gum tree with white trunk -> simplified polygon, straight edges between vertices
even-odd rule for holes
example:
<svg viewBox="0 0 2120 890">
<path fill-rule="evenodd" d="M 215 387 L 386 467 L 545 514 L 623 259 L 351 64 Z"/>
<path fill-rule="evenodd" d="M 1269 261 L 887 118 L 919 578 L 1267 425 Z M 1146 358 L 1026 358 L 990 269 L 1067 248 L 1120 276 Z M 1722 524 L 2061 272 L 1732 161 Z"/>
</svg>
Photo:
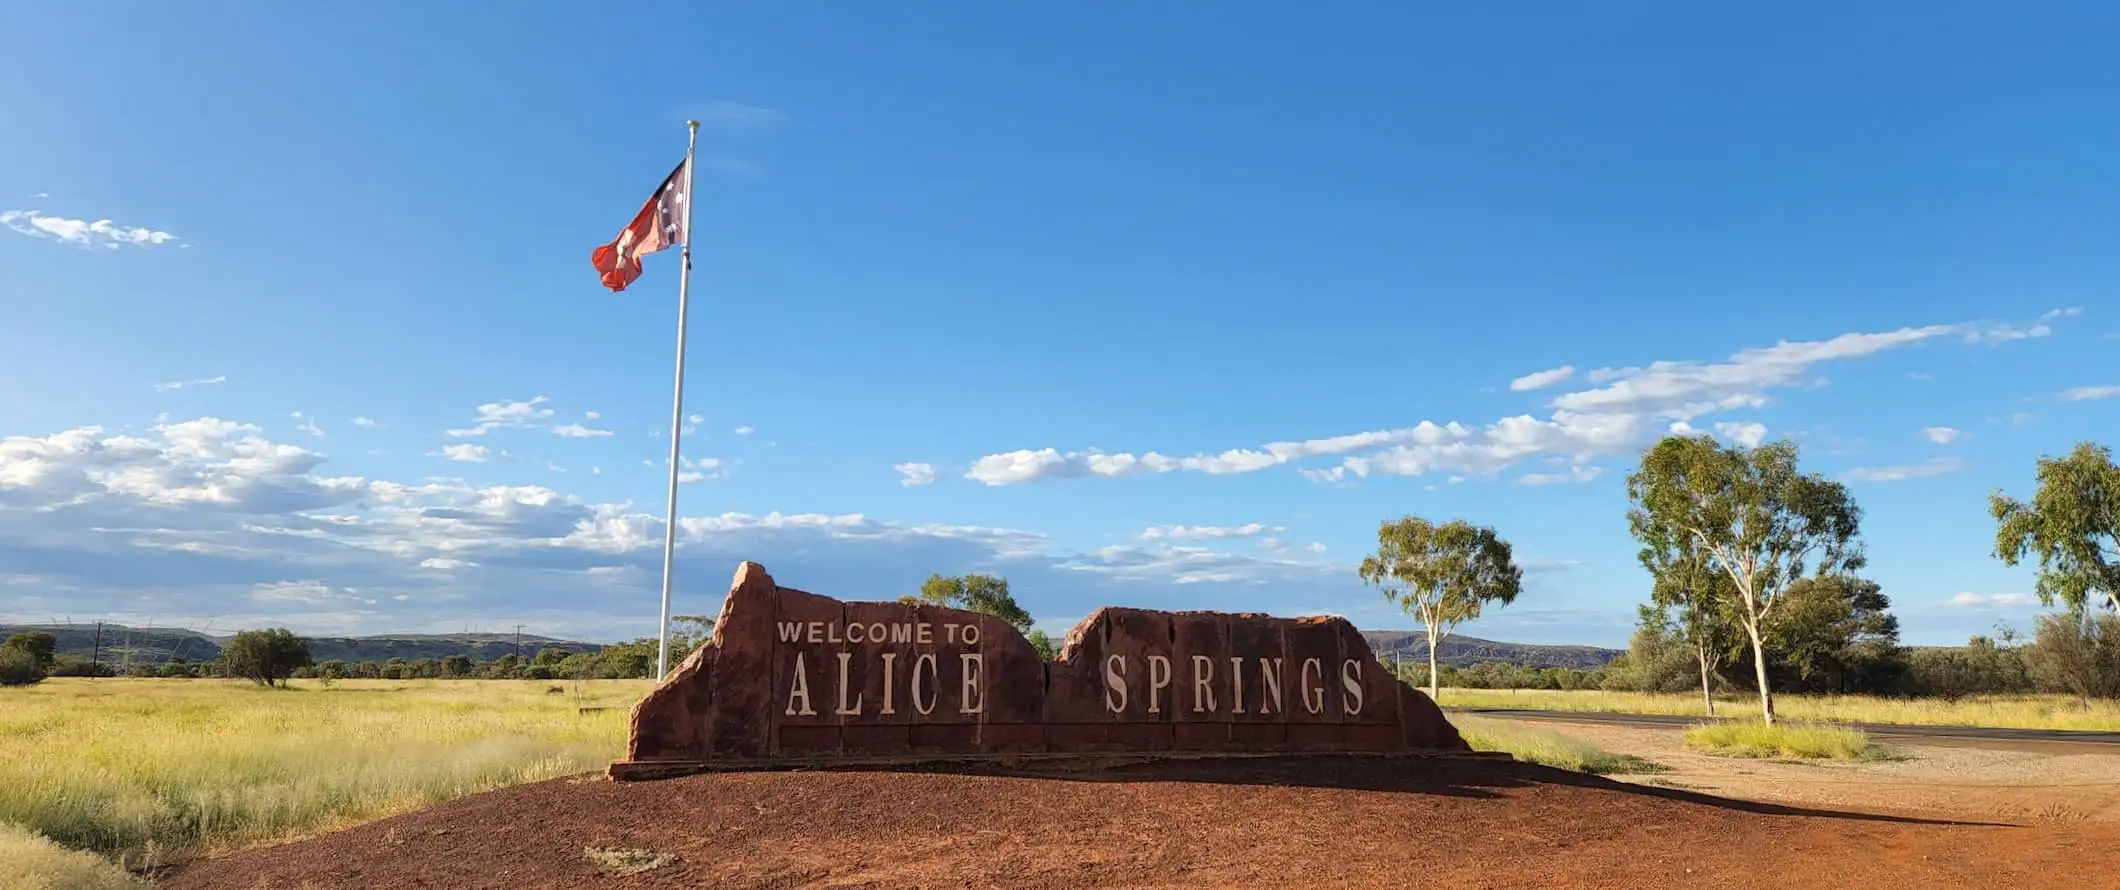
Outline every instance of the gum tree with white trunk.
<svg viewBox="0 0 2120 890">
<path fill-rule="evenodd" d="M 1750 645 L 1764 723 L 1775 721 L 1765 650 L 1766 631 L 1779 616 L 1777 609 L 1790 585 L 1806 575 L 1822 578 L 1853 572 L 1864 564 L 1859 535 L 1861 514 L 1844 484 L 1798 470 L 1798 448 L 1786 440 L 1751 448 L 1720 444 L 1712 435 L 1668 436 L 1644 453 L 1639 469 L 1628 478 L 1629 495 L 1636 505 L 1632 519 L 1652 541 L 1686 539 L 1701 559 L 1723 573 L 1730 582 L 1723 595 L 1727 614 L 1744 632 Z"/>
<path fill-rule="evenodd" d="M 1491 529 L 1458 519 L 1439 524 L 1412 515 L 1380 524 L 1378 551 L 1364 559 L 1358 571 L 1364 581 L 1381 589 L 1385 598 L 1421 621 L 1427 636 L 1431 699 L 1439 696 L 1438 648 L 1454 625 L 1477 618 L 1488 604 L 1507 605 L 1521 592 L 1522 572 L 1514 561 L 1511 546 Z"/>
</svg>

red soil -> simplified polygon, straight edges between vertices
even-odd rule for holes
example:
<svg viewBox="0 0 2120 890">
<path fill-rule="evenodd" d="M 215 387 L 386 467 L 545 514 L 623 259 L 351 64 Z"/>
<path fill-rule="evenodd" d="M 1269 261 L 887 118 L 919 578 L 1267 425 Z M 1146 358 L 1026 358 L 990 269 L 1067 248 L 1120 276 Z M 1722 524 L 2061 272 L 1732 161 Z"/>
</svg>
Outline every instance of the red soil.
<svg viewBox="0 0 2120 890">
<path fill-rule="evenodd" d="M 1573 888 L 2120 887 L 2120 846 L 2102 824 L 1996 824 L 1798 809 L 1636 786 L 1511 762 L 1325 756 L 1146 763 L 1086 772 L 1053 767 L 728 773 L 632 784 L 587 777 L 509 788 L 310 840 L 192 863 L 163 878 L 168 888 L 899 887 L 1569 887 Z M 630 877 L 604 874 L 583 852 L 588 848 L 638 848 L 678 857 L 672 864 Z"/>
</svg>

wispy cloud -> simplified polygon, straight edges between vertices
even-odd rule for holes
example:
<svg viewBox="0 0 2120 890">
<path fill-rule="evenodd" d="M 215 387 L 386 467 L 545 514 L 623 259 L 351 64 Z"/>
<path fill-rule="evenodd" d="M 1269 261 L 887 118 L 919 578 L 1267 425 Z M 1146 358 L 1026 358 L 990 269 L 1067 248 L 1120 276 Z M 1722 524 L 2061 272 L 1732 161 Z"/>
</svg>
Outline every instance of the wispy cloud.
<svg viewBox="0 0 2120 890">
<path fill-rule="evenodd" d="M 1543 388 L 1570 378 L 1577 370 L 1571 365 L 1564 365 L 1553 369 L 1530 373 L 1514 379 L 1509 384 L 1508 388 L 1512 391 L 1530 391 Z"/>
<path fill-rule="evenodd" d="M 379 422 L 364 416 L 355 416 L 349 421 L 353 426 L 361 428 L 373 428 L 381 425 Z"/>
<path fill-rule="evenodd" d="M 2057 396 L 2062 402 L 2075 402 L 2099 400 L 2120 396 L 2120 385 L 2079 386 L 2065 391 Z"/>
<path fill-rule="evenodd" d="M 469 443 L 460 443 L 443 447 L 439 453 L 450 460 L 464 462 L 486 462 L 493 454 L 492 450 L 485 446 Z"/>
<path fill-rule="evenodd" d="M 1950 604 L 1958 606 L 2029 606 L 2038 604 L 2038 598 L 2030 593 L 2013 592 L 1986 594 L 1970 592 L 1962 592 L 1950 597 Z"/>
<path fill-rule="evenodd" d="M 1998 324 L 1972 327 L 1965 335 L 1968 342 L 2001 343 L 2049 336 L 2052 332 L 2051 324 L 2061 318 L 2079 315 L 2082 311 L 2081 307 L 2056 308 L 2042 314 L 2030 325 L 2021 326 L 2008 324 Z"/>
<path fill-rule="evenodd" d="M 1149 527 L 1139 533 L 1138 538 L 1144 540 L 1210 540 L 1248 537 L 1268 533 L 1278 533 L 1286 529 L 1254 522 L 1235 526 L 1202 526 L 1170 525 Z"/>
<path fill-rule="evenodd" d="M 1843 481 L 1857 483 L 1887 483 L 1939 476 L 1965 469 L 1968 465 L 1965 461 L 1955 458 L 1936 458 L 1918 464 L 1874 467 L 1856 467 L 1843 474 Z"/>
<path fill-rule="evenodd" d="M 755 433 L 755 428 L 747 425 L 737 427 L 732 430 L 733 434 L 739 436 L 748 436 Z"/>
<path fill-rule="evenodd" d="M 474 423 L 471 427 L 445 430 L 446 434 L 453 437 L 468 437 L 483 436 L 495 429 L 512 428 L 531 428 L 550 418 L 554 413 L 552 409 L 538 407 L 549 400 L 541 395 L 525 401 L 501 401 L 477 405 Z"/>
<path fill-rule="evenodd" d="M 1959 440 L 1964 434 L 1960 431 L 1951 427 L 1939 426 L 1924 427 L 1921 432 L 1922 436 L 1935 444 L 1951 444 Z"/>
<path fill-rule="evenodd" d="M 295 428 L 310 435 L 320 437 L 325 435 L 324 431 L 316 424 L 313 418 L 305 418 L 304 413 L 300 411 L 295 411 L 290 414 L 291 418 L 303 421 Z"/>
<path fill-rule="evenodd" d="M 932 484 L 936 480 L 937 470 L 935 464 L 920 462 L 908 462 L 894 465 L 893 469 L 899 474 L 901 485 L 905 487 L 914 487 Z"/>
<path fill-rule="evenodd" d="M 160 382 L 153 384 L 154 389 L 160 391 L 168 391 L 200 386 L 215 385 L 225 383 L 228 378 L 224 375 L 218 375 L 213 377 L 184 380 Z"/>
<path fill-rule="evenodd" d="M 154 246 L 176 241 L 178 237 L 168 232 L 142 227 L 131 227 L 118 225 L 107 219 L 92 221 L 51 216 L 32 210 L 8 210 L 0 213 L 0 224 L 20 234 L 83 246 L 115 249 L 125 246 Z"/>
<path fill-rule="evenodd" d="M 574 423 L 553 427 L 551 432 L 556 435 L 572 438 L 595 438 L 610 437 L 615 435 L 614 431 L 606 429 L 591 428 L 578 423 Z"/>
</svg>

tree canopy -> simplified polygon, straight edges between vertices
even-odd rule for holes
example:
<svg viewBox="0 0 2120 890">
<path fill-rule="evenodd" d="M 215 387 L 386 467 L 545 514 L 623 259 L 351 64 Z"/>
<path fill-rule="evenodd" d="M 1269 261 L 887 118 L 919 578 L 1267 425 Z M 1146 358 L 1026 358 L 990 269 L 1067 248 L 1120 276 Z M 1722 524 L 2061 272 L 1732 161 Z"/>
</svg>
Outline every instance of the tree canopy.
<svg viewBox="0 0 2120 890">
<path fill-rule="evenodd" d="M 282 683 L 292 675 L 296 669 L 308 666 L 313 662 L 307 641 L 282 628 L 240 631 L 223 649 L 222 659 L 230 676 L 247 678 L 262 685 Z"/>
<path fill-rule="evenodd" d="M 1042 657 L 1049 660 L 1056 654 L 1056 646 L 1048 635 L 1034 628 L 1034 618 L 1012 597 L 1007 578 L 973 573 L 960 576 L 943 576 L 935 573 L 923 583 L 917 596 L 900 597 L 900 602 L 922 602 L 962 609 L 998 618 L 1016 628 Z"/>
<path fill-rule="evenodd" d="M 1365 582 L 1378 587 L 1386 599 L 1421 621 L 1428 637 L 1431 698 L 1439 694 L 1437 651 L 1452 626 L 1478 617 L 1488 604 L 1507 605 L 1521 592 L 1522 572 L 1514 561 L 1511 546 L 1492 529 L 1459 519 L 1437 524 L 1419 516 L 1410 515 L 1380 524 L 1377 551 L 1364 559 L 1357 571 Z"/>
<path fill-rule="evenodd" d="M 1629 496 L 1636 505 L 1629 522 L 1641 527 L 1647 541 L 1690 539 L 1699 556 L 1729 576 L 1729 612 L 1750 640 L 1764 721 L 1773 722 L 1773 706 L 1764 639 L 1788 586 L 1808 573 L 1822 577 L 1852 572 L 1864 565 L 1859 536 L 1861 514 L 1844 485 L 1798 469 L 1798 448 L 1787 440 L 1752 448 L 1722 445 L 1712 435 L 1669 436 L 1645 452 L 1638 470 L 1628 478 Z"/>
<path fill-rule="evenodd" d="M 2007 565 L 2016 566 L 2029 555 L 2038 558 L 2037 594 L 2048 607 L 2058 601 L 2080 616 L 2093 604 L 2120 611 L 2120 466 L 2115 466 L 2110 449 L 2088 442 L 2080 443 L 2065 457 L 2042 457 L 2037 464 L 2037 489 L 2030 503 L 2014 500 L 1998 490 L 1990 495 L 1990 513 L 1998 524 L 1994 554 Z"/>
</svg>

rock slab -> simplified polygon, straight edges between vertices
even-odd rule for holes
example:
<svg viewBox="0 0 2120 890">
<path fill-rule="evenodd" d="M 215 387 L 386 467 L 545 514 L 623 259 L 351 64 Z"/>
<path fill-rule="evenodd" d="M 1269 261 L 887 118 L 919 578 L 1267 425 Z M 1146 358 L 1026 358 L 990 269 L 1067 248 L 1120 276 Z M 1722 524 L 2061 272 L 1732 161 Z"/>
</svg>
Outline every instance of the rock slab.
<svg viewBox="0 0 2120 890">
<path fill-rule="evenodd" d="M 1188 751 L 1193 752 L 1462 752 L 1470 749 L 1428 696 L 1386 672 L 1352 624 L 1341 618 L 1278 618 L 1260 614 L 1102 608 L 1071 630 L 1057 659 L 1047 663 L 1015 628 L 991 616 L 926 604 L 848 602 L 776 585 L 761 565 L 745 561 L 738 569 L 710 639 L 633 708 L 627 758 L 630 763 L 890 755 Z"/>
</svg>

